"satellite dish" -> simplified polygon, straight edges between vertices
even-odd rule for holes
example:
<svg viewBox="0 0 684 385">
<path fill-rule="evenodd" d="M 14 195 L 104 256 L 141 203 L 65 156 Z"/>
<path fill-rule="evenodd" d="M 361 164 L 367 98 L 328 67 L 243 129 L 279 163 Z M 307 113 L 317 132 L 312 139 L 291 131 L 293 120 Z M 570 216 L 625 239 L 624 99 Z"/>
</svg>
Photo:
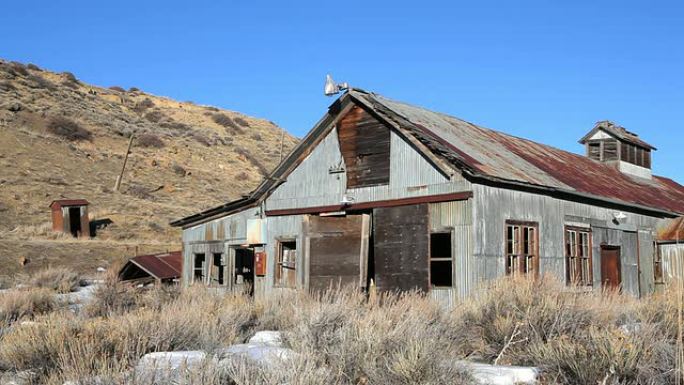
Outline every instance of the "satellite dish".
<svg viewBox="0 0 684 385">
<path fill-rule="evenodd" d="M 337 84 L 335 82 L 330 74 L 327 74 L 324 89 L 324 94 L 327 96 L 331 96 L 337 94 L 342 90 L 348 89 L 349 87 L 347 83 L 343 83 Z"/>
</svg>

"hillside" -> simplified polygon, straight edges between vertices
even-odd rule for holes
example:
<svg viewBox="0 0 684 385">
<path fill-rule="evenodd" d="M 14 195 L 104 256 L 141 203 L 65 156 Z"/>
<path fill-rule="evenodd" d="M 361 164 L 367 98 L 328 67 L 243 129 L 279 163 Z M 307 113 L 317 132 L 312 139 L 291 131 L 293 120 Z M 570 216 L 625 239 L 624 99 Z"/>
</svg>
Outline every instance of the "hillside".
<svg viewBox="0 0 684 385">
<path fill-rule="evenodd" d="M 83 83 L 70 73 L 53 73 L 34 66 L 0 60 L 0 214 L 0 263 L 7 261 L 0 275 L 10 275 L 19 270 L 64 264 L 87 270 L 118 257 L 142 251 L 178 248 L 180 232 L 167 226 L 169 221 L 234 199 L 254 188 L 266 173 L 279 163 L 281 150 L 285 155 L 296 143 L 296 139 L 269 121 L 217 108 L 155 96 L 134 88 L 127 90 L 117 87 L 104 88 Z M 50 233 L 49 203 L 60 198 L 84 198 L 90 201 L 90 220 L 112 220 L 112 224 L 91 240 L 83 241 Z M 119 192 L 113 191 L 131 133 L 135 138 Z M 20 256 L 32 261 L 25 267 L 17 267 Z"/>
</svg>

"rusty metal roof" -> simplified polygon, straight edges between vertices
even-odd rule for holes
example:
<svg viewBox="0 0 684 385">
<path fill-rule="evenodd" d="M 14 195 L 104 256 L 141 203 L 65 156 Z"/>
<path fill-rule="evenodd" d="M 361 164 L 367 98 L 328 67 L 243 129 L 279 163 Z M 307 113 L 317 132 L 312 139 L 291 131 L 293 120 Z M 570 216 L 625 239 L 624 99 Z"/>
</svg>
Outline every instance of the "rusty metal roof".
<svg viewBox="0 0 684 385">
<path fill-rule="evenodd" d="M 427 147 L 431 153 L 447 161 L 467 177 L 477 181 L 497 183 L 505 187 L 538 191 L 557 195 L 564 198 L 591 200 L 613 205 L 631 207 L 664 216 L 674 216 L 684 213 L 684 187 L 669 178 L 655 176 L 649 180 L 629 176 L 610 166 L 583 156 L 479 126 L 451 116 L 389 99 L 377 94 L 351 88 L 330 106 L 328 112 L 271 174 L 247 197 L 172 222 L 170 225 L 188 227 L 253 206 L 277 187 L 328 131 L 344 104 L 352 101 L 359 103 L 390 124 L 413 136 Z M 637 136 L 623 129 L 623 136 L 633 142 Z M 644 142 L 643 146 L 653 147 Z"/>
<path fill-rule="evenodd" d="M 434 152 L 475 176 L 482 176 L 494 179 L 553 189 L 562 192 L 579 194 L 583 196 L 609 199 L 616 202 L 675 213 L 684 213 L 684 187 L 670 179 L 657 176 L 650 180 L 628 176 L 615 168 L 583 156 L 479 126 L 447 115 L 392 100 L 379 95 L 358 90 L 351 90 L 352 96 L 363 101 L 377 113 L 405 128 L 423 142 Z"/>
<path fill-rule="evenodd" d="M 73 206 L 85 206 L 90 205 L 88 201 L 84 199 L 63 199 L 61 200 L 56 200 L 52 201 L 49 207 L 58 206 L 58 207 Z"/>
<path fill-rule="evenodd" d="M 182 269 L 182 256 L 181 251 L 173 251 L 173 252 L 158 254 L 142 255 L 131 258 L 127 263 L 131 263 L 137 266 L 155 278 L 160 280 L 180 278 Z M 121 269 L 124 271 L 125 267 Z"/>
</svg>

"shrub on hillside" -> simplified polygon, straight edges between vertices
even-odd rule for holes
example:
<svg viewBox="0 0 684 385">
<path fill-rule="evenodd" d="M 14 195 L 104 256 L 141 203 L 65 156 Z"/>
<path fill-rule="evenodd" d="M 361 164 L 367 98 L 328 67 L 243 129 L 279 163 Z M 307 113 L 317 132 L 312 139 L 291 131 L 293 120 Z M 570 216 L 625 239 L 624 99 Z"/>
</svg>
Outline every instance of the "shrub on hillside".
<svg viewBox="0 0 684 385">
<path fill-rule="evenodd" d="M 146 110 L 155 106 L 154 102 L 150 99 L 146 98 L 141 101 L 137 102 L 133 108 L 134 111 L 138 113 L 142 113 Z"/>
<path fill-rule="evenodd" d="M 193 131 L 189 134 L 190 138 L 199 143 L 205 146 L 209 147 L 213 144 L 212 143 L 209 137 L 202 133 L 197 131 Z"/>
<path fill-rule="evenodd" d="M 11 83 L 7 81 L 0 81 L 0 91 L 2 91 L 7 92 L 16 90 L 16 87 Z"/>
<path fill-rule="evenodd" d="M 28 69 L 35 71 L 42 71 L 42 69 L 38 66 L 32 63 L 28 63 L 27 66 Z"/>
<path fill-rule="evenodd" d="M 139 92 L 140 90 L 139 88 L 135 87 L 130 87 L 128 90 L 128 92 Z"/>
<path fill-rule="evenodd" d="M 32 287 L 49 289 L 59 293 L 69 293 L 74 291 L 82 285 L 83 281 L 79 274 L 77 272 L 64 268 L 47 268 L 32 275 L 29 284 Z"/>
<path fill-rule="evenodd" d="M 165 116 L 162 112 L 158 111 L 151 111 L 147 113 L 144 115 L 145 119 L 153 123 L 157 123 L 162 120 Z"/>
<path fill-rule="evenodd" d="M 123 88 L 119 86 L 110 86 L 109 89 L 114 91 L 121 92 L 125 92 L 127 91 Z"/>
<path fill-rule="evenodd" d="M 75 122 L 65 117 L 59 116 L 55 116 L 50 119 L 47 124 L 47 128 L 48 132 L 70 141 L 92 140 L 92 133 Z"/>
<path fill-rule="evenodd" d="M 78 83 L 78 80 L 74 74 L 70 72 L 63 72 L 62 75 L 65 79 L 66 81 L 74 83 Z"/>
<path fill-rule="evenodd" d="M 27 69 L 22 63 L 16 62 L 12 62 L 11 61 L 10 66 L 13 71 L 15 75 L 26 76 L 30 75 Z"/>
<path fill-rule="evenodd" d="M 250 125 L 248 121 L 243 118 L 238 116 L 234 120 L 237 124 L 243 127 L 249 127 Z"/>
<path fill-rule="evenodd" d="M 231 117 L 223 113 L 216 113 L 212 115 L 212 120 L 217 124 L 225 128 L 230 132 L 241 132 L 241 128 L 236 124 Z"/>
<path fill-rule="evenodd" d="M 55 90 L 56 88 L 55 84 L 41 76 L 36 74 L 32 74 L 27 77 L 28 82 L 27 86 L 34 89 L 38 89 Z"/>
<path fill-rule="evenodd" d="M 158 136 L 149 133 L 145 133 L 137 137 L 136 142 L 138 146 L 146 148 L 163 148 L 165 145 L 163 141 Z"/>
</svg>

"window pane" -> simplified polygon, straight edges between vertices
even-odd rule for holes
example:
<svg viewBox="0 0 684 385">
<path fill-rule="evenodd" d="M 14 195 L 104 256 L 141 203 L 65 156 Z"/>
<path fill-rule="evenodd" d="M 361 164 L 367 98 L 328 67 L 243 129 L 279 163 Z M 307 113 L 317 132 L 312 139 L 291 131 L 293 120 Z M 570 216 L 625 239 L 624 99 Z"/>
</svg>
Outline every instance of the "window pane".
<svg viewBox="0 0 684 385">
<path fill-rule="evenodd" d="M 447 287 L 452 287 L 452 261 L 430 261 L 430 277 L 432 286 Z"/>
<path fill-rule="evenodd" d="M 430 236 L 430 258 L 452 258 L 452 254 L 451 233 L 432 233 Z"/>
</svg>

